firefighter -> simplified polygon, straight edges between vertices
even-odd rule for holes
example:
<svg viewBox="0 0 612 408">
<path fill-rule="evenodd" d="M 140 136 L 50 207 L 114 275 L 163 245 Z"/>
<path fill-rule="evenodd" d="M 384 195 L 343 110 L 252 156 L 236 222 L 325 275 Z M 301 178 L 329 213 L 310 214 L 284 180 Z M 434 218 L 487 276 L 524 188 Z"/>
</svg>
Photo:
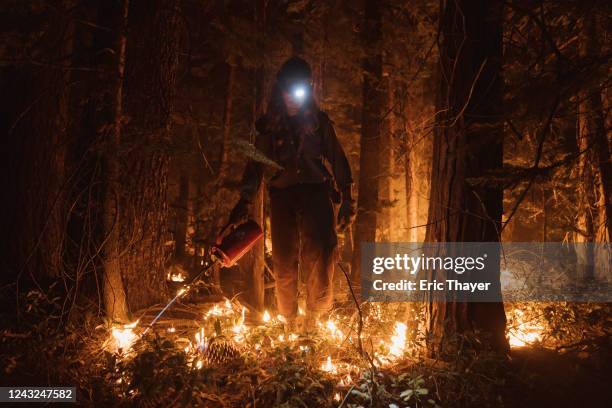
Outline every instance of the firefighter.
<svg viewBox="0 0 612 408">
<path fill-rule="evenodd" d="M 298 313 L 298 266 L 306 278 L 306 320 L 303 327 L 311 328 L 320 315 L 330 311 L 333 299 L 333 277 L 337 254 L 337 231 L 341 232 L 349 227 L 355 216 L 355 205 L 352 195 L 353 180 L 350 167 L 345 154 L 336 136 L 332 122 L 326 114 L 319 109 L 313 95 L 311 70 L 307 62 L 297 57 L 292 57 L 283 64 L 278 73 L 265 114 L 256 123 L 257 136 L 255 144 L 256 148 L 281 167 L 265 165 L 263 161 L 249 160 L 243 175 L 240 199 L 231 213 L 229 223 L 236 225 L 247 219 L 254 199 L 264 179 L 269 188 L 273 269 L 276 278 L 275 287 L 278 310 L 287 322 L 288 327 L 295 327 Z M 334 204 L 340 204 L 336 218 L 334 211 Z"/>
</svg>

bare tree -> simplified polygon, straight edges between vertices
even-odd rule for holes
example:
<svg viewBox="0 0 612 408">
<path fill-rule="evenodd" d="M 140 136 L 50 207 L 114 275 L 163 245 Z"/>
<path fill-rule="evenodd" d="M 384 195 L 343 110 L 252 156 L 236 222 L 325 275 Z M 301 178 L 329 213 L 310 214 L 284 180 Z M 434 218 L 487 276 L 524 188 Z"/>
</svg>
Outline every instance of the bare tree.
<svg viewBox="0 0 612 408">
<path fill-rule="evenodd" d="M 374 0 L 366 0 L 364 7 L 364 25 L 362 29 L 362 44 L 365 56 L 362 62 L 363 76 L 363 99 L 359 173 L 357 211 L 354 240 L 354 247 L 351 272 L 353 281 L 358 282 L 360 278 L 360 264 L 361 250 L 360 246 L 362 242 L 374 242 L 376 237 L 377 221 L 377 215 L 379 207 L 378 186 L 378 179 L 380 175 L 379 156 L 383 117 L 387 107 L 387 95 L 386 82 L 383 77 L 382 34 L 382 3 Z"/>
</svg>

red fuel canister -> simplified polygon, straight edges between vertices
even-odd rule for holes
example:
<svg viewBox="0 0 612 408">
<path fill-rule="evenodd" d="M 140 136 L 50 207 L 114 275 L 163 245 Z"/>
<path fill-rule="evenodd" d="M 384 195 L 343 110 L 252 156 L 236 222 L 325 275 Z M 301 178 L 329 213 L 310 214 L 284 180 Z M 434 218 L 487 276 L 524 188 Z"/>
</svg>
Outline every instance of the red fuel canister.
<svg viewBox="0 0 612 408">
<path fill-rule="evenodd" d="M 245 254 L 246 254 L 263 235 L 263 231 L 255 221 L 250 220 L 237 227 L 212 248 L 212 254 L 218 258 L 224 267 L 228 267 L 232 266 Z"/>
</svg>

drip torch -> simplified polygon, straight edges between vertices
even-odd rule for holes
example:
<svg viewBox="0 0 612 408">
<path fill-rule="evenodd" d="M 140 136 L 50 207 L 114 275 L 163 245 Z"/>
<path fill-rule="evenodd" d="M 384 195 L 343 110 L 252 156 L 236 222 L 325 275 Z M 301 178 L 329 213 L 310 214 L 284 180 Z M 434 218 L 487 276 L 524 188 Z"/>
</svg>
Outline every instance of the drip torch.
<svg viewBox="0 0 612 408">
<path fill-rule="evenodd" d="M 254 220 L 249 220 L 244 223 L 234 228 L 226 236 L 225 233 L 232 226 L 229 224 L 222 229 L 220 236 L 210 250 L 208 256 L 207 260 L 203 262 L 200 272 L 180 289 L 177 293 L 150 323 L 143 333 L 143 335 L 152 327 L 173 303 L 180 297 L 187 293 L 195 283 L 208 274 L 210 269 L 215 265 L 219 264 L 224 267 L 231 267 L 254 246 L 257 241 L 263 236 L 263 232 L 260 226 Z"/>
</svg>

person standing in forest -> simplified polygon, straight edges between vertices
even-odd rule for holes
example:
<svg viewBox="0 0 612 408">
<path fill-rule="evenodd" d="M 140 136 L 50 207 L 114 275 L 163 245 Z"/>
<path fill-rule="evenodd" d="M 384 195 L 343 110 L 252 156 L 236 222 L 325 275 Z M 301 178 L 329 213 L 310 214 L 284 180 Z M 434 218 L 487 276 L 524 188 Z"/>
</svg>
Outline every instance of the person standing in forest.
<svg viewBox="0 0 612 408">
<path fill-rule="evenodd" d="M 229 225 L 236 225 L 247 219 L 254 199 L 264 178 L 269 189 L 273 264 L 276 281 L 276 298 L 279 311 L 286 321 L 286 327 L 290 329 L 297 325 L 298 307 L 298 268 L 307 275 L 306 317 L 302 327 L 308 331 L 320 316 L 330 310 L 333 300 L 333 276 L 337 253 L 337 240 L 336 229 L 342 231 L 349 227 L 355 216 L 355 203 L 352 196 L 353 179 L 347 158 L 336 136 L 332 122 L 327 115 L 319 109 L 313 95 L 311 68 L 307 62 L 297 57 L 292 57 L 285 62 L 279 70 L 265 114 L 257 120 L 255 127 L 258 133 L 255 144 L 256 148 L 281 167 L 269 175 L 264 164 L 254 160 L 249 161 L 243 175 L 240 199 L 230 214 Z M 340 203 L 336 222 L 333 203 Z"/>
</svg>

